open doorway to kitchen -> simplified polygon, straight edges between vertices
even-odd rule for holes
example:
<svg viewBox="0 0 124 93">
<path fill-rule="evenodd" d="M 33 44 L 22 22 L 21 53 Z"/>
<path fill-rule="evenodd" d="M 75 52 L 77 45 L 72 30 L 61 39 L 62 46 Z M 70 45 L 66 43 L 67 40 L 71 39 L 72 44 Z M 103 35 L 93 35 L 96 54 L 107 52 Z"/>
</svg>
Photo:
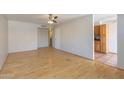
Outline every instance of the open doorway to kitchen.
<svg viewBox="0 0 124 93">
<path fill-rule="evenodd" d="M 94 17 L 94 54 L 95 60 L 103 63 L 108 65 L 115 66 L 117 65 L 117 15 L 109 14 L 95 14 Z"/>
</svg>

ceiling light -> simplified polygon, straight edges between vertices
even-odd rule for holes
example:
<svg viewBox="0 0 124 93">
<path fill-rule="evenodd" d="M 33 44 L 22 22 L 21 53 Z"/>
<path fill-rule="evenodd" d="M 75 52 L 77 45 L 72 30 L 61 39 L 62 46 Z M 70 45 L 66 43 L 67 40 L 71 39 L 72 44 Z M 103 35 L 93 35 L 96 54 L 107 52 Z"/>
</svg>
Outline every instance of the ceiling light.
<svg viewBox="0 0 124 93">
<path fill-rule="evenodd" d="M 53 21 L 49 20 L 48 22 L 49 24 L 53 24 Z"/>
</svg>

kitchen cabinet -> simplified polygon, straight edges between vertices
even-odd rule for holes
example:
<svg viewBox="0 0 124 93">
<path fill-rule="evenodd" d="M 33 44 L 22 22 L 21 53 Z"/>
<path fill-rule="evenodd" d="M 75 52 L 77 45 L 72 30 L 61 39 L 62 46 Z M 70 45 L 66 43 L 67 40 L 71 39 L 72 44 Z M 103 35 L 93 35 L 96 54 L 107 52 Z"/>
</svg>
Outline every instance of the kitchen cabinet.
<svg viewBox="0 0 124 93">
<path fill-rule="evenodd" d="M 106 24 L 102 24 L 104 25 L 99 25 L 94 27 L 94 39 L 95 41 L 94 44 L 95 42 L 94 47 L 96 52 L 107 53 L 108 51 L 108 25 Z"/>
</svg>

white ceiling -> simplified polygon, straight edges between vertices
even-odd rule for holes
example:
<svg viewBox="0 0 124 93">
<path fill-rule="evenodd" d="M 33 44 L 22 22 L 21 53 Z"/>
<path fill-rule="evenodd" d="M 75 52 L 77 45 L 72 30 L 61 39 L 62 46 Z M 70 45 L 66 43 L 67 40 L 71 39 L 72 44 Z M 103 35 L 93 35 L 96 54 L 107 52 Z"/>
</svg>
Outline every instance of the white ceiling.
<svg viewBox="0 0 124 93">
<path fill-rule="evenodd" d="M 45 25 L 49 23 L 47 23 L 48 21 L 48 14 L 7 14 L 6 17 L 10 20 L 22 21 L 26 22 L 30 22 L 34 23 L 41 24 Z M 117 20 L 117 15 L 115 14 L 94 14 L 94 22 L 95 24 L 99 24 L 101 20 L 103 23 L 103 21 L 106 22 L 111 21 L 115 20 L 113 21 Z M 79 17 L 87 15 L 88 14 L 53 14 L 57 16 L 58 16 L 57 22 L 60 23 L 64 22 L 65 21 L 73 19 Z"/>
<path fill-rule="evenodd" d="M 100 22 L 105 23 L 113 22 L 117 21 L 117 15 L 115 14 L 94 14 L 94 23 L 96 24 L 100 24 Z"/>
<path fill-rule="evenodd" d="M 18 21 L 31 22 L 41 24 L 47 24 L 48 20 L 48 14 L 8 14 L 6 15 L 9 20 L 14 20 Z M 57 22 L 60 23 L 61 23 L 65 21 L 70 20 L 74 18 L 81 17 L 79 16 L 84 16 L 84 14 L 53 14 L 57 16 L 58 16 Z"/>
</svg>

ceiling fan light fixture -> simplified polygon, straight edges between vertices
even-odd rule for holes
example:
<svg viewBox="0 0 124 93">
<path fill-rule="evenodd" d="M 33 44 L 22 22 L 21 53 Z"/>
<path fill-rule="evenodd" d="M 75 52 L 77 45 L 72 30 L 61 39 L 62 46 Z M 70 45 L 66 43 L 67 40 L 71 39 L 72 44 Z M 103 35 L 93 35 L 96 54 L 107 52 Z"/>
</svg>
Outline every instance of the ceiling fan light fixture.
<svg viewBox="0 0 124 93">
<path fill-rule="evenodd" d="M 53 24 L 54 22 L 50 20 L 49 19 L 48 24 Z"/>
</svg>

